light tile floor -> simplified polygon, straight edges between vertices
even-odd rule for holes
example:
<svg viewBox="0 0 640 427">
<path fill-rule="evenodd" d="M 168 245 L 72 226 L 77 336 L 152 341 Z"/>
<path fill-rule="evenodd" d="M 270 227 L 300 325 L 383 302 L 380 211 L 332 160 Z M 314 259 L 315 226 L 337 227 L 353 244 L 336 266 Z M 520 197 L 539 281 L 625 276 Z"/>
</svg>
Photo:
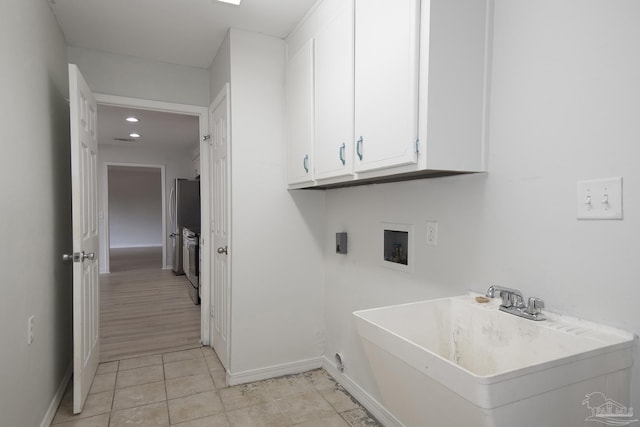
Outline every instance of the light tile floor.
<svg viewBox="0 0 640 427">
<path fill-rule="evenodd" d="M 322 369 L 253 383 L 229 387 L 225 385 L 225 372 L 212 348 L 204 347 L 187 350 L 104 363 L 100 364 L 83 412 L 77 416 L 72 413 L 72 388 L 68 388 L 55 416 L 52 426 L 63 427 L 177 426 L 186 427 L 346 427 L 381 426 L 372 416 Z"/>
</svg>

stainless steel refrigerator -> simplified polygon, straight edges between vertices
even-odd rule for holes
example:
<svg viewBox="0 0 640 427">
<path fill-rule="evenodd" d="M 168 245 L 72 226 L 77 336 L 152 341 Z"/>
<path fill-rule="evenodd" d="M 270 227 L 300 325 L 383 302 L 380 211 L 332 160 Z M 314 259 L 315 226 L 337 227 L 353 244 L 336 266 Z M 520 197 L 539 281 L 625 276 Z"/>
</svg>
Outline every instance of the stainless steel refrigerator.
<svg viewBox="0 0 640 427">
<path fill-rule="evenodd" d="M 176 179 L 171 190 L 169 200 L 169 215 L 170 225 L 172 232 L 169 236 L 172 240 L 172 246 L 174 255 L 173 272 L 177 275 L 185 274 L 183 268 L 183 227 L 200 229 L 200 181 L 196 180 Z"/>
</svg>

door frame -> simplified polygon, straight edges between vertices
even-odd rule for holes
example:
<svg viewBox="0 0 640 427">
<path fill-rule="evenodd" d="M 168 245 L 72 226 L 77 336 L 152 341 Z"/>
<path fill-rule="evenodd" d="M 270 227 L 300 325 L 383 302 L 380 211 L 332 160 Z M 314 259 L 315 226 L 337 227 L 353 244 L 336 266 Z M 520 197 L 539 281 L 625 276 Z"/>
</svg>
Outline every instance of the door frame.
<svg viewBox="0 0 640 427">
<path fill-rule="evenodd" d="M 104 233 L 104 237 L 103 241 L 99 242 L 101 251 L 105 254 L 103 258 L 104 269 L 104 273 L 110 273 L 110 235 L 109 212 L 109 187 L 108 172 L 109 166 L 127 167 L 134 168 L 139 168 L 160 169 L 161 177 L 161 200 L 162 206 L 161 210 L 162 222 L 162 230 L 161 234 L 162 240 L 162 268 L 167 269 L 166 257 L 167 251 L 166 214 L 166 194 L 165 171 L 165 165 L 135 163 L 113 162 L 105 162 L 102 173 L 103 181 L 103 224 L 102 229 Z"/>
<path fill-rule="evenodd" d="M 200 253 L 201 259 L 209 259 L 211 252 L 210 232 L 211 214 L 209 210 L 209 176 L 210 170 L 208 162 L 202 160 L 209 157 L 208 144 L 203 142 L 204 136 L 208 134 L 209 125 L 208 120 L 208 107 L 150 100 L 97 93 L 93 93 L 98 105 L 125 107 L 197 116 L 199 120 L 199 134 L 201 185 L 201 229 L 202 235 L 208 238 L 201 237 L 200 246 Z M 200 269 L 201 303 L 201 344 L 210 346 L 210 321 L 211 305 L 210 300 L 211 280 L 211 272 L 207 262 L 203 262 Z"/>
</svg>

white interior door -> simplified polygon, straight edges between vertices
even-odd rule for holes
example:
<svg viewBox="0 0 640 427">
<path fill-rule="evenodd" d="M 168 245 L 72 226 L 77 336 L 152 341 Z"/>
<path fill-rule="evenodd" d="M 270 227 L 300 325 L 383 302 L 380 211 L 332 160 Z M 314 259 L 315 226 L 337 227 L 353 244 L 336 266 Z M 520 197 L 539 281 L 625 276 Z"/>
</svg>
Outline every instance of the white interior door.
<svg viewBox="0 0 640 427">
<path fill-rule="evenodd" d="M 74 346 L 74 413 L 81 412 L 96 371 L 99 359 L 99 296 L 97 251 L 98 247 L 97 174 L 97 108 L 95 99 L 84 79 L 75 65 L 69 64 L 71 159 L 73 254 L 73 324 Z"/>
<path fill-rule="evenodd" d="M 209 187 L 212 194 L 210 198 L 211 203 L 210 210 L 212 214 L 211 223 L 212 243 L 212 291 L 211 295 L 212 315 L 211 343 L 224 367 L 229 370 L 230 344 L 229 336 L 230 330 L 231 284 L 230 265 L 231 260 L 230 239 L 230 172 L 229 163 L 230 131 L 229 126 L 230 122 L 229 85 L 227 84 L 211 105 L 209 110 L 211 135 L 210 166 L 210 183 Z"/>
</svg>

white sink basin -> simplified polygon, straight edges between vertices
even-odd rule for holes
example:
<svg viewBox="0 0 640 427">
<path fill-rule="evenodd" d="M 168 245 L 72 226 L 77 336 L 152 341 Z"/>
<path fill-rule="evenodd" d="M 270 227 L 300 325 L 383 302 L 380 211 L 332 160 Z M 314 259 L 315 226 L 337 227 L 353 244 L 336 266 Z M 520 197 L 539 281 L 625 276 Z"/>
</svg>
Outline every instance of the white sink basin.
<svg viewBox="0 0 640 427">
<path fill-rule="evenodd" d="M 526 410 L 536 414 L 531 425 L 582 426 L 589 414 L 579 401 L 589 392 L 609 392 L 611 398 L 622 404 L 629 404 L 629 381 L 634 336 L 627 332 L 568 317 L 545 312 L 548 320 L 537 322 L 498 311 L 499 298 L 487 303 L 476 303 L 475 294 L 455 297 L 359 311 L 355 312 L 358 330 L 387 408 L 406 425 L 452 425 L 495 426 L 512 425 L 515 412 Z M 552 415 L 545 425 L 537 410 Z M 450 406 L 453 413 L 442 416 L 442 410 Z M 549 405 L 556 405 L 559 414 L 549 411 Z M 529 407 L 534 403 L 547 406 L 538 408 Z M 568 417 L 559 424 L 558 417 Z M 446 424 L 455 418 L 455 424 Z"/>
</svg>

